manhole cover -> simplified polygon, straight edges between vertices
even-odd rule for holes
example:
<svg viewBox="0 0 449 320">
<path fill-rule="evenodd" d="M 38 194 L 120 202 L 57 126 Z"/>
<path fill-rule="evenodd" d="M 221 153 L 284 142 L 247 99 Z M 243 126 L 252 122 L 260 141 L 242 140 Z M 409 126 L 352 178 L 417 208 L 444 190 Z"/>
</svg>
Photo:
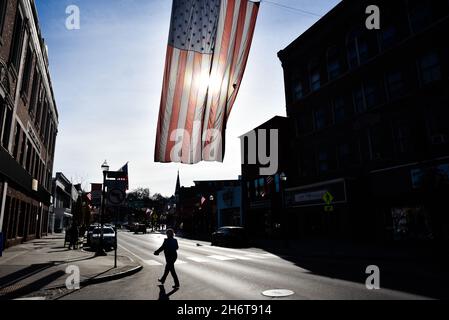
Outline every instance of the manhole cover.
<svg viewBox="0 0 449 320">
<path fill-rule="evenodd" d="M 285 297 L 293 295 L 294 293 L 293 291 L 284 289 L 276 289 L 272 290 L 269 290 L 262 292 L 262 295 L 269 297 Z"/>
</svg>

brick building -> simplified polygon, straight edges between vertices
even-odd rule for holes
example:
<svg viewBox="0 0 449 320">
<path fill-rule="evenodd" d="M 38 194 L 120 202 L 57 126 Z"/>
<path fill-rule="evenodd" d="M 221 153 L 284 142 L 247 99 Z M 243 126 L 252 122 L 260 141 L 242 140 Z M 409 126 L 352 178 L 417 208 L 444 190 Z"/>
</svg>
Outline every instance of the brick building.
<svg viewBox="0 0 449 320">
<path fill-rule="evenodd" d="M 292 149 L 298 154 L 299 161 L 289 171 L 289 188 L 286 193 L 286 203 L 292 234 L 298 237 L 326 237 L 380 240 L 396 240 L 449 239 L 449 210 L 442 205 L 449 192 L 449 67 L 449 1 L 398 0 L 394 1 L 343 1 L 278 54 L 284 68 L 287 114 L 294 124 Z M 381 30 L 368 30 L 365 24 L 367 16 L 365 12 L 368 5 L 378 5 L 381 16 Z M 322 198 L 328 191 L 333 196 L 326 201 Z"/>
<path fill-rule="evenodd" d="M 0 224 L 6 247 L 47 234 L 48 214 L 51 198 L 51 181 L 58 122 L 58 116 L 49 72 L 47 50 L 40 29 L 34 0 L 0 0 L 0 210 Z"/>
</svg>

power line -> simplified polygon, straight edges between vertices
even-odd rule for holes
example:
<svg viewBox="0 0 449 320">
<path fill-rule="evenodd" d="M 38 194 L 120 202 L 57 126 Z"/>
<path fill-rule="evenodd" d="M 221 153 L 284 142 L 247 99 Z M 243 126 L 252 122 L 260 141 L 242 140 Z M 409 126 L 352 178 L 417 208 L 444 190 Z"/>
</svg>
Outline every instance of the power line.
<svg viewBox="0 0 449 320">
<path fill-rule="evenodd" d="M 323 15 L 318 14 L 298 8 L 292 7 L 275 2 L 267 0 L 261 0 L 261 3 L 265 3 L 269 4 L 282 8 L 287 9 L 304 14 L 305 14 L 317 17 L 323 17 Z"/>
</svg>

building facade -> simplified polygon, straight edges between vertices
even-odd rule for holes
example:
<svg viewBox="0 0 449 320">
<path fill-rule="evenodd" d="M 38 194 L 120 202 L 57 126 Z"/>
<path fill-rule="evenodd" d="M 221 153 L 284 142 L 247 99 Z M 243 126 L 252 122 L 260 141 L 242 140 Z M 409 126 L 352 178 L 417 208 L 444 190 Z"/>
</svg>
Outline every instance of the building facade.
<svg viewBox="0 0 449 320">
<path fill-rule="evenodd" d="M 178 177 L 175 196 L 176 202 L 176 211 L 174 219 L 174 227 L 186 236 L 190 236 L 199 239 L 209 240 L 212 233 L 223 223 L 235 223 L 242 221 L 241 212 L 241 201 L 236 193 L 240 193 L 241 180 L 194 181 L 195 186 L 189 187 L 181 187 Z"/>
<path fill-rule="evenodd" d="M 52 180 L 52 192 L 53 200 L 50 209 L 49 227 L 48 232 L 51 233 L 60 233 L 66 230 L 70 227 L 73 220 L 73 209 L 78 199 L 82 195 L 82 191 L 79 186 L 80 185 L 74 186 L 62 173 L 58 172 Z"/>
<path fill-rule="evenodd" d="M 242 163 L 242 201 L 244 221 L 244 225 L 251 236 L 261 238 L 277 238 L 281 237 L 282 230 L 286 228 L 287 222 L 284 215 L 284 200 L 283 195 L 289 173 L 289 168 L 294 166 L 296 162 L 296 156 L 294 152 L 291 152 L 291 122 L 289 118 L 276 116 L 241 137 Z M 265 154 L 269 155 L 275 166 L 275 173 L 268 175 L 264 175 L 262 169 L 269 165 L 260 161 L 259 154 Z M 268 146 L 263 150 L 259 149 L 260 145 Z M 272 136 L 270 132 L 275 130 L 276 134 Z M 259 141 L 265 137 L 265 142 Z M 275 144 L 276 148 L 271 147 Z"/>
<path fill-rule="evenodd" d="M 398 240 L 449 239 L 449 209 L 441 205 L 448 194 L 449 164 L 449 43 L 446 39 L 449 32 L 449 1 L 398 0 L 394 1 L 343 1 L 313 26 L 278 54 L 284 70 L 287 114 L 294 124 L 294 149 L 299 160 L 289 173 L 289 187 L 285 195 L 292 234 L 298 237 L 327 237 L 375 240 Z M 378 5 L 381 15 L 381 30 L 368 30 L 365 23 L 368 16 L 365 12 L 368 5 Z"/>
<path fill-rule="evenodd" d="M 51 181 L 58 122 L 58 116 L 49 71 L 47 50 L 40 31 L 36 8 L 33 0 L 1 0 L 0 5 L 0 210 L 0 226 L 6 247 L 45 235 L 48 228 L 48 214 L 51 198 Z"/>
</svg>

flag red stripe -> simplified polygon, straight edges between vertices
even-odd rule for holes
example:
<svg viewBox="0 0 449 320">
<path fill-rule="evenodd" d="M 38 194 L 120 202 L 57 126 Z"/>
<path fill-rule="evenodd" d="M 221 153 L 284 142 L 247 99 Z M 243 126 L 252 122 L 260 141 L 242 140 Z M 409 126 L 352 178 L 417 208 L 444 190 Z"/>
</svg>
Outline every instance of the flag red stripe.
<svg viewBox="0 0 449 320">
<path fill-rule="evenodd" d="M 223 35 L 218 61 L 218 70 L 216 77 L 222 80 L 225 70 L 228 57 L 229 48 L 232 34 L 231 35 L 234 15 L 235 0 L 229 0 L 226 9 L 226 16 L 224 26 Z M 218 107 L 221 89 L 216 92 L 212 92 L 212 101 L 210 106 L 210 110 L 207 128 L 211 129 L 215 127 L 215 123 L 216 113 Z M 208 144 L 210 141 L 211 137 L 209 132 L 206 140 Z"/>
<path fill-rule="evenodd" d="M 179 58 L 179 66 L 177 74 L 176 88 L 174 94 L 173 107 L 171 115 L 170 128 L 167 136 L 167 140 L 165 154 L 165 161 L 170 162 L 171 158 L 170 154 L 175 144 L 175 142 L 170 139 L 171 134 L 177 129 L 182 96 L 184 88 L 184 82 L 188 51 L 181 50 Z"/>
<path fill-rule="evenodd" d="M 208 128 L 209 129 L 215 128 L 220 130 L 222 136 L 224 138 L 226 117 L 219 118 L 220 113 L 217 110 L 222 96 L 226 91 L 226 95 L 230 91 L 232 92 L 233 83 L 232 82 L 235 69 L 239 56 L 240 47 L 242 44 L 243 33 L 246 19 L 246 12 L 248 1 L 246 0 L 241 0 L 239 8 L 236 29 L 236 35 L 232 43 L 229 43 L 225 53 L 229 54 L 229 46 L 234 45 L 233 49 L 229 56 L 226 56 L 226 61 L 232 59 L 231 63 L 227 66 L 230 70 L 228 75 L 229 79 L 229 83 L 223 83 L 221 88 L 217 93 L 217 98 L 215 106 L 215 112 L 211 113 Z M 232 21 L 229 27 L 229 32 L 231 32 L 236 8 L 234 3 L 234 10 L 227 9 L 232 12 Z M 226 116 L 227 109 L 227 105 L 220 106 L 222 111 Z M 220 77 L 224 76 L 227 70 L 225 63 L 223 63 L 223 76 L 220 72 Z M 207 140 L 209 141 L 211 137 L 209 133 Z"/>
<path fill-rule="evenodd" d="M 258 5 L 254 5 L 252 11 L 252 15 L 250 25 L 248 32 L 247 45 L 244 52 L 242 65 L 237 73 L 239 73 L 237 77 L 238 81 L 237 85 L 233 93 L 230 98 L 228 105 L 227 116 L 228 117 L 232 109 L 239 91 L 241 83 L 243 78 L 243 74 L 246 68 L 247 63 L 249 56 L 251 46 L 249 44 L 251 45 L 254 34 L 257 18 L 259 7 Z"/>
<path fill-rule="evenodd" d="M 222 161 L 222 154 L 224 143 L 224 132 L 227 120 L 238 92 L 247 62 L 257 16 L 259 4 L 246 0 L 223 0 L 221 4 L 216 37 L 217 42 L 212 54 L 208 55 L 188 50 L 188 48 L 180 49 L 168 46 L 159 114 L 155 150 L 155 162 L 172 162 L 195 163 L 202 160 Z M 171 141 L 171 136 L 178 129 L 183 130 L 181 156 L 171 160 L 171 154 L 175 145 L 180 147 L 176 141 Z M 212 142 L 212 134 L 217 131 L 223 135 Z M 207 130 L 206 142 L 202 142 L 203 134 Z M 210 154 L 211 149 L 217 147 L 216 153 Z M 174 0 L 174 6 L 179 2 L 185 5 L 180 0 Z"/>
<path fill-rule="evenodd" d="M 232 87 L 234 83 L 232 83 L 234 78 L 234 74 L 237 64 L 239 57 L 240 48 L 243 44 L 242 43 L 244 28 L 246 20 L 246 13 L 248 4 L 247 1 L 242 1 L 240 5 L 239 15 L 237 27 L 237 32 L 235 42 L 235 46 L 233 54 L 233 59 L 231 65 L 230 77 L 230 81 L 228 90 L 233 91 Z"/>
</svg>

